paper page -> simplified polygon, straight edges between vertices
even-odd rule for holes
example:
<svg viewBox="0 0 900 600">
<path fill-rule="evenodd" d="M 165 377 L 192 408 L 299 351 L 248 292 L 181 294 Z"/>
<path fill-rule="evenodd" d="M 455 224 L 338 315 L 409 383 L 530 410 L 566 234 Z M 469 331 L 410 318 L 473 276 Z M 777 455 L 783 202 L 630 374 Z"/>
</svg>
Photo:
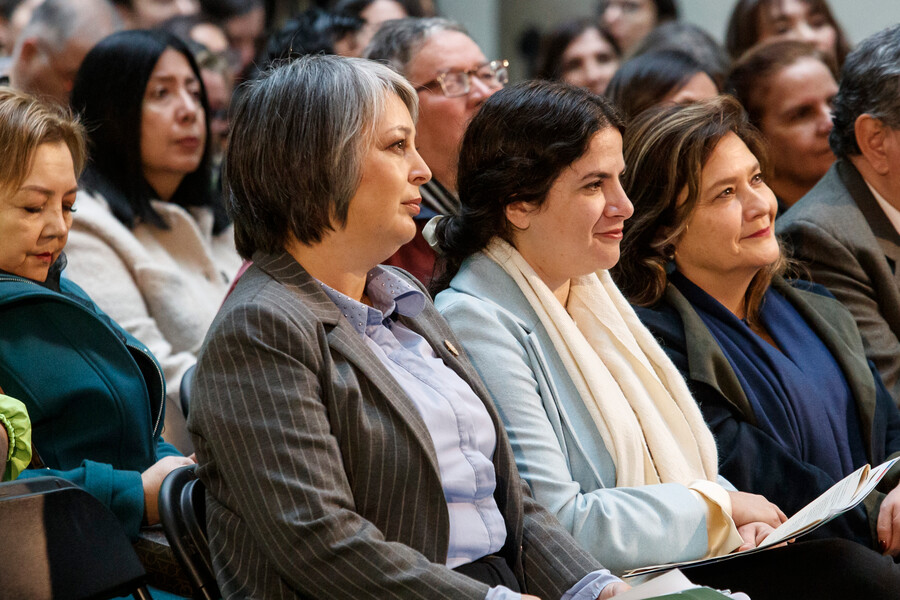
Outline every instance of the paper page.
<svg viewBox="0 0 900 600">
<path fill-rule="evenodd" d="M 869 465 L 865 465 L 835 484 L 828 490 L 796 513 L 767 536 L 759 546 L 763 547 L 773 545 L 790 539 L 800 532 L 814 524 L 821 522 L 837 514 L 852 501 L 858 490 L 862 488 L 870 469 Z"/>
<path fill-rule="evenodd" d="M 678 592 L 699 587 L 688 580 L 679 569 L 674 569 L 665 573 L 627 591 L 616 595 L 615 600 L 641 600 Z"/>
<path fill-rule="evenodd" d="M 866 497 L 900 458 L 895 458 L 874 468 L 864 466 L 837 483 L 777 528 L 756 548 L 741 552 L 724 555 L 718 557 L 651 566 L 630 570 L 625 573 L 624 577 L 629 578 L 678 567 L 692 566 L 717 562 L 760 551 L 809 532 L 825 522 L 854 507 Z"/>
<path fill-rule="evenodd" d="M 860 502 L 873 490 L 884 475 L 898 459 L 892 459 L 873 469 L 866 465 L 843 479 L 798 512 L 771 533 L 758 547 L 767 547 L 788 540 L 818 524 L 828 520 L 850 509 Z"/>
<path fill-rule="evenodd" d="M 895 463 L 898 459 L 893 459 L 871 469 L 866 484 L 859 490 L 853 500 L 857 502 L 857 496 L 861 502 L 880 481 Z"/>
</svg>

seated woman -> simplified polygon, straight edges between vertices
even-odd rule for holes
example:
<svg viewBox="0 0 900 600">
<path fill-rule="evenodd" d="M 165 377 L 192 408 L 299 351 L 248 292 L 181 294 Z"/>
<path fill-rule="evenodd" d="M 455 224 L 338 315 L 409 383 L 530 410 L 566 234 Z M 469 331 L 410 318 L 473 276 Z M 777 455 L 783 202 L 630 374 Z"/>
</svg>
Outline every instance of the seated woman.
<svg viewBox="0 0 900 600">
<path fill-rule="evenodd" d="M 207 512 L 213 562 L 224 597 L 519 598 L 519 591 L 549 599 L 591 600 L 610 597 L 628 587 L 607 572 L 526 493 L 496 411 L 455 338 L 418 283 L 400 271 L 377 266 L 413 237 L 420 201 L 419 188 L 431 175 L 414 146 L 417 94 L 406 80 L 383 65 L 367 60 L 315 54 L 282 65 L 248 85 L 235 106 L 225 183 L 240 253 L 254 262 L 221 308 L 198 360 L 190 425 L 200 465 L 197 473 L 207 486 Z"/>
<path fill-rule="evenodd" d="M 17 399 L 4 395 L 0 389 L 0 480 L 5 481 L 14 480 L 29 465 L 32 456 L 31 435 L 31 425 L 25 405 Z"/>
<path fill-rule="evenodd" d="M 212 195 L 209 165 L 209 112 L 201 74 L 188 48 L 178 38 L 161 31 L 124 31 L 107 37 L 90 51 L 79 69 L 72 95 L 72 106 L 81 116 L 90 134 L 91 156 L 84 175 L 68 251 L 71 263 L 66 275 L 81 286 L 110 317 L 147 346 L 160 362 L 166 379 L 171 410 L 166 411 L 166 435 L 183 453 L 191 450 L 179 398 L 181 377 L 195 362 L 195 355 L 228 289 L 228 282 L 242 264 L 233 247 L 233 232 L 219 200 Z"/>
<path fill-rule="evenodd" d="M 740 101 L 748 113 L 750 121 L 763 134 L 768 146 L 772 175 L 767 183 L 777 197 L 780 215 L 800 199 L 823 177 L 836 159 L 827 140 L 833 127 L 831 117 L 833 99 L 838 92 L 833 61 L 814 46 L 804 42 L 781 40 L 761 44 L 748 51 L 735 64 L 724 87 Z"/>
<path fill-rule="evenodd" d="M 732 10 L 726 33 L 726 48 L 733 59 L 737 60 L 747 51 L 758 43 L 768 40 L 791 40 L 812 43 L 841 67 L 851 47 L 841 27 L 834 17 L 826 0 L 738 0 Z"/>
<path fill-rule="evenodd" d="M 716 75 L 697 59 L 685 52 L 670 50 L 665 50 L 640 55 L 624 63 L 615 74 L 606 91 L 606 96 L 624 113 L 626 120 L 630 120 L 642 112 L 657 105 L 669 103 L 684 104 L 716 96 L 720 91 Z"/>
<path fill-rule="evenodd" d="M 19 477 L 57 475 L 80 485 L 111 509 L 131 537 L 136 536 L 141 523 L 158 523 L 157 496 L 162 479 L 174 468 L 193 463 L 160 437 L 165 401 L 165 386 L 160 367 L 146 347 L 106 317 L 79 287 L 60 275 L 67 262 L 63 251 L 72 221 L 79 173 L 86 157 L 82 127 L 58 108 L 46 105 L 23 93 L 0 89 L 0 202 L 0 389 L 25 403 L 32 423 L 32 441 L 47 469 L 25 470 Z"/>
<path fill-rule="evenodd" d="M 648 35 L 635 50 L 632 59 L 651 52 L 670 51 L 680 51 L 688 54 L 704 66 L 706 71 L 715 75 L 714 80 L 724 77 L 730 67 L 732 60 L 720 43 L 702 27 L 685 21 L 670 21 L 659 26 Z"/>
<path fill-rule="evenodd" d="M 598 4 L 598 10 L 602 24 L 609 30 L 623 54 L 630 55 L 646 36 L 660 25 L 678 19 L 678 8 L 676 0 L 601 0 Z"/>
<path fill-rule="evenodd" d="M 625 226 L 622 257 L 613 275 L 628 299 L 641 306 L 637 313 L 658 339 L 688 381 L 717 440 L 721 472 L 739 488 L 768 496 L 791 515 L 839 480 L 866 463 L 878 464 L 900 452 L 900 413 L 865 357 L 861 339 L 851 314 L 821 288 L 804 282 L 786 283 L 782 276 L 786 264 L 774 234 L 775 196 L 765 182 L 767 167 L 762 141 L 735 100 L 727 96 L 709 103 L 665 110 L 638 120 L 626 134 L 625 157 L 635 174 L 626 176 L 625 186 L 635 205 L 636 217 Z M 900 551 L 900 490 L 895 489 L 900 473 L 896 467 L 862 506 L 824 526 L 817 534 L 844 537 L 897 555 Z"/>
<path fill-rule="evenodd" d="M 609 33 L 603 29 L 595 19 L 578 19 L 564 23 L 546 35 L 541 41 L 541 51 L 538 61 L 537 78 L 551 80 L 559 80 L 588 89 L 598 94 L 603 94 L 620 64 L 620 52 L 615 42 Z"/>
<path fill-rule="evenodd" d="M 351 16 L 362 20 L 364 24 L 356 36 L 355 47 L 357 51 L 353 56 L 360 56 L 382 24 L 387 21 L 409 17 L 425 17 L 426 13 L 421 2 L 417 0 L 340 0 L 333 4 L 333 9 L 335 13 Z"/>
<path fill-rule="evenodd" d="M 461 214 L 438 221 L 434 234 L 447 266 L 448 287 L 437 296 L 436 305 L 456 332 L 495 401 L 510 438 L 519 470 L 534 494 L 586 548 L 616 572 L 651 564 L 725 554 L 742 544 L 736 525 L 751 546 L 784 516 L 762 497 L 738 492 L 718 476 L 716 444 L 681 376 L 604 271 L 617 262 L 623 223 L 633 211 L 619 181 L 624 166 L 619 118 L 605 99 L 563 84 L 531 81 L 499 92 L 486 101 L 470 124 L 462 144 L 459 175 Z M 687 571 L 693 581 L 745 591 L 753 598 L 805 598 L 888 597 L 900 588 L 900 577 L 890 560 L 845 539 L 800 543 Z M 879 570 L 849 584 L 845 578 L 857 568 Z"/>
</svg>

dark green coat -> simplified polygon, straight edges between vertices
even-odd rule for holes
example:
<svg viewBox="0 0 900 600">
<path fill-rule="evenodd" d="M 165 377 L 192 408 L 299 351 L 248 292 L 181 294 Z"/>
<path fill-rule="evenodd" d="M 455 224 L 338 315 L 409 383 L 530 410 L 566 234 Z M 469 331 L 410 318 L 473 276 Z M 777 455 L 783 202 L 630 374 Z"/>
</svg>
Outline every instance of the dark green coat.
<svg viewBox="0 0 900 600">
<path fill-rule="evenodd" d="M 104 315 L 77 285 L 62 279 L 59 294 L 27 279 L 0 273 L 0 388 L 26 405 L 32 422 L 33 443 L 49 470 L 27 470 L 19 477 L 57 475 L 80 485 L 114 511 L 130 537 L 137 535 L 145 509 L 141 473 L 164 456 L 180 454 L 174 447 L 163 441 L 160 434 L 164 420 L 165 384 L 160 367 L 147 348 Z"/>
</svg>

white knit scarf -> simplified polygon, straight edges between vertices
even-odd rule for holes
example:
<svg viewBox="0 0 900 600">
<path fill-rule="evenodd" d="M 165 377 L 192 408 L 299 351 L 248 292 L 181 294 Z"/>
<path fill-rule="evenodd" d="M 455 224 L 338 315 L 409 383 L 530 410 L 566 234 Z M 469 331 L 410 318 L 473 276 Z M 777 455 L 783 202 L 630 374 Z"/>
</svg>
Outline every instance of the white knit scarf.
<svg viewBox="0 0 900 600">
<path fill-rule="evenodd" d="M 563 306 L 516 249 L 501 239 L 495 238 L 484 252 L 512 277 L 547 331 L 616 465 L 617 486 L 634 486 L 661 483 L 689 484 L 698 479 L 717 481 L 717 457 L 714 439 L 682 377 L 605 271 L 571 280 L 567 308 Z"/>
</svg>

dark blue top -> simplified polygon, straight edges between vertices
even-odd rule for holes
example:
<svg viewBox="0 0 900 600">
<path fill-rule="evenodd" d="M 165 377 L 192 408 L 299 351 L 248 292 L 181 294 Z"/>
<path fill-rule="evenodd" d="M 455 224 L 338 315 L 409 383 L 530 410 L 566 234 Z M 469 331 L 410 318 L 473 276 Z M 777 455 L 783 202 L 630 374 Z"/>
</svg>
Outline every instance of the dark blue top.
<svg viewBox="0 0 900 600">
<path fill-rule="evenodd" d="M 692 305 L 719 345 L 738 378 L 758 420 L 758 427 L 772 437 L 789 454 L 799 460 L 817 466 L 837 481 L 868 462 L 856 404 L 843 372 L 825 344 L 787 299 L 771 288 L 764 295 L 759 318 L 779 348 L 774 347 L 753 332 L 748 325 L 678 271 L 670 274 L 670 280 Z"/>
</svg>

